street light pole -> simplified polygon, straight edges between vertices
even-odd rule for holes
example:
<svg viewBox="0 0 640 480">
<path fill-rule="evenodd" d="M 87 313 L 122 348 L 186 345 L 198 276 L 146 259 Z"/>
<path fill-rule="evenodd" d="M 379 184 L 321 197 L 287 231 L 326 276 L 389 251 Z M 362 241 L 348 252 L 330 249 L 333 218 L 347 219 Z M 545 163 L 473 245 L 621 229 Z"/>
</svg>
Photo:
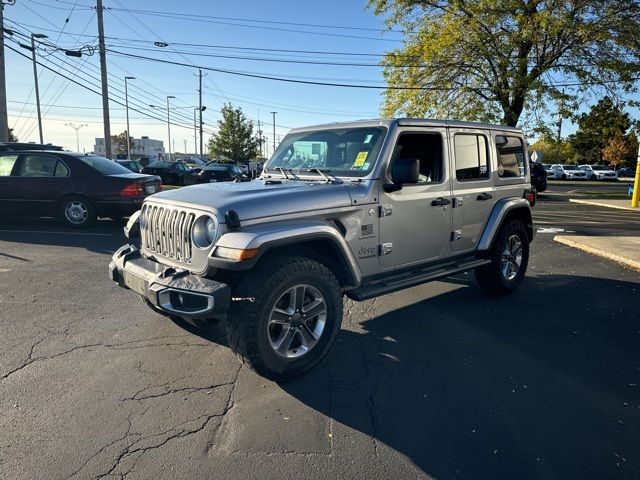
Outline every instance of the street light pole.
<svg viewBox="0 0 640 480">
<path fill-rule="evenodd" d="M 168 138 L 169 159 L 170 162 L 171 160 L 171 139 L 170 120 L 170 110 L 169 99 L 173 99 L 176 97 L 172 96 L 167 96 L 167 118 Z"/>
<path fill-rule="evenodd" d="M 69 126 L 75 130 L 76 131 L 77 143 L 77 150 L 75 151 L 79 152 L 80 151 L 79 146 L 79 130 L 83 127 L 88 126 L 88 124 L 82 124 L 77 126 L 73 123 L 67 123 L 64 125 Z"/>
<path fill-rule="evenodd" d="M 125 90 L 125 108 L 126 112 L 127 134 L 127 159 L 131 160 L 130 159 L 130 136 L 131 138 L 130 131 L 129 121 L 128 100 L 128 90 L 127 81 L 135 79 L 135 77 L 131 76 L 124 76 Z"/>
<path fill-rule="evenodd" d="M 276 137 L 275 130 L 276 124 L 275 126 L 276 118 L 276 113 L 278 112 L 272 111 L 273 119 L 273 149 L 275 154 L 276 144 Z"/>
<path fill-rule="evenodd" d="M 44 144 L 43 137 L 43 131 L 41 113 L 39 90 L 37 71 L 36 55 L 35 38 L 44 39 L 48 38 L 47 35 L 41 34 L 33 34 L 33 32 L 30 36 L 31 42 L 31 47 L 33 68 L 34 74 L 35 90 L 37 109 L 38 122 L 39 132 L 39 139 L 41 144 Z"/>
</svg>

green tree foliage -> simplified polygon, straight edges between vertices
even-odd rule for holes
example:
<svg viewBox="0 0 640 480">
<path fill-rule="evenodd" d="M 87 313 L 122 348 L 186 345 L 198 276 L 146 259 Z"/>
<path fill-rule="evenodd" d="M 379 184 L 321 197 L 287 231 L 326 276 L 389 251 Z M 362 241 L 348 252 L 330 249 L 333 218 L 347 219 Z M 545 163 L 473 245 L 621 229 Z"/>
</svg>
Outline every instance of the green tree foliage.
<svg viewBox="0 0 640 480">
<path fill-rule="evenodd" d="M 578 158 L 574 149 L 569 141 L 562 139 L 559 142 L 551 136 L 547 135 L 543 135 L 540 139 L 533 144 L 529 146 L 529 152 L 537 151 L 542 154 L 542 163 L 553 164 L 553 163 L 570 164 L 578 163 Z"/>
<path fill-rule="evenodd" d="M 575 134 L 568 137 L 579 158 L 580 163 L 604 163 L 603 151 L 610 141 L 615 138 L 614 145 L 610 148 L 608 158 L 612 159 L 613 152 L 627 152 L 623 157 L 619 159 L 617 163 L 626 163 L 632 161 L 635 155 L 632 150 L 638 145 L 635 135 L 630 130 L 633 125 L 631 118 L 623 109 L 624 103 L 615 103 L 609 96 L 602 99 L 587 112 L 577 117 L 578 129 Z"/>
<path fill-rule="evenodd" d="M 254 130 L 253 122 L 247 119 L 240 107 L 233 107 L 230 103 L 224 105 L 221 110 L 222 115 L 222 119 L 218 121 L 218 131 L 209 141 L 208 146 L 210 154 L 213 158 L 222 158 L 237 162 L 247 163 L 256 158 L 259 152 L 259 144 L 258 140 L 254 135 Z"/>
<path fill-rule="evenodd" d="M 399 26 L 405 33 L 404 46 L 387 53 L 383 62 L 385 79 L 388 83 L 382 110 L 385 115 L 433 116 L 496 122 L 514 126 L 518 123 L 525 108 L 530 112 L 544 111 L 549 99 L 576 103 L 600 90 L 614 96 L 635 90 L 635 79 L 640 75 L 640 3 L 636 0 L 368 0 L 377 15 L 386 15 L 389 28 Z"/>
<path fill-rule="evenodd" d="M 116 153 L 126 152 L 127 144 L 127 137 L 128 133 L 126 130 L 121 133 L 116 135 L 112 135 L 111 138 L 112 147 L 112 151 Z M 130 138 L 130 149 L 133 153 L 134 146 L 134 142 L 132 138 Z"/>
<path fill-rule="evenodd" d="M 9 128 L 8 133 L 8 141 L 11 142 L 17 142 L 19 141 L 17 137 L 15 136 L 14 131 L 12 128 Z"/>
</svg>

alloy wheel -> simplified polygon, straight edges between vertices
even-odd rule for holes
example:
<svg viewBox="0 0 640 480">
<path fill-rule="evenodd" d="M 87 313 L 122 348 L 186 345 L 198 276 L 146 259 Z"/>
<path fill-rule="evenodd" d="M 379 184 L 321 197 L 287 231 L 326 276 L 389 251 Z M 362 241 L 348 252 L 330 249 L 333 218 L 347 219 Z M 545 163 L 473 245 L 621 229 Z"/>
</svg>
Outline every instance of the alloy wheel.
<svg viewBox="0 0 640 480">
<path fill-rule="evenodd" d="M 519 272 L 522 261 L 523 252 L 522 247 L 522 243 L 518 235 L 512 235 L 506 240 L 505 247 L 502 253 L 501 270 L 504 278 L 509 281 L 514 279 Z"/>
</svg>

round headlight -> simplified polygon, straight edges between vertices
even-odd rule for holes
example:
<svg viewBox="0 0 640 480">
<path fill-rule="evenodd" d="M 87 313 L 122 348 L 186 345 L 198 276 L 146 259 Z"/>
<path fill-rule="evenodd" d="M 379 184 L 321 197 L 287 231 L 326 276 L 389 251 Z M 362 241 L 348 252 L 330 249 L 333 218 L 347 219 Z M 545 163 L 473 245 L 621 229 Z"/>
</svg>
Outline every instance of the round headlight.
<svg viewBox="0 0 640 480">
<path fill-rule="evenodd" d="M 196 221 L 193 228 L 192 238 L 195 245 L 200 248 L 208 248 L 214 243 L 217 231 L 217 222 L 212 217 L 206 216 L 201 216 Z"/>
</svg>

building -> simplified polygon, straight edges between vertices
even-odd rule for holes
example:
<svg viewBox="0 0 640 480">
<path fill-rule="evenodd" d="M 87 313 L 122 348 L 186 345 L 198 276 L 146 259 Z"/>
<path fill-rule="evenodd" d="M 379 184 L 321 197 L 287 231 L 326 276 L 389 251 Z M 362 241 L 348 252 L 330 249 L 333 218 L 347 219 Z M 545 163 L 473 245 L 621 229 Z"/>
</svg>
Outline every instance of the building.
<svg viewBox="0 0 640 480">
<path fill-rule="evenodd" d="M 165 159 L 166 157 L 163 141 L 159 140 L 151 139 L 147 136 L 143 136 L 140 138 L 131 138 L 131 158 L 139 159 L 140 158 L 146 158 L 151 161 L 156 160 Z M 105 145 L 104 138 L 95 138 L 94 153 L 98 155 L 105 156 Z M 124 154 L 126 157 L 126 145 L 121 145 L 114 142 L 112 145 L 112 158 Z"/>
</svg>

